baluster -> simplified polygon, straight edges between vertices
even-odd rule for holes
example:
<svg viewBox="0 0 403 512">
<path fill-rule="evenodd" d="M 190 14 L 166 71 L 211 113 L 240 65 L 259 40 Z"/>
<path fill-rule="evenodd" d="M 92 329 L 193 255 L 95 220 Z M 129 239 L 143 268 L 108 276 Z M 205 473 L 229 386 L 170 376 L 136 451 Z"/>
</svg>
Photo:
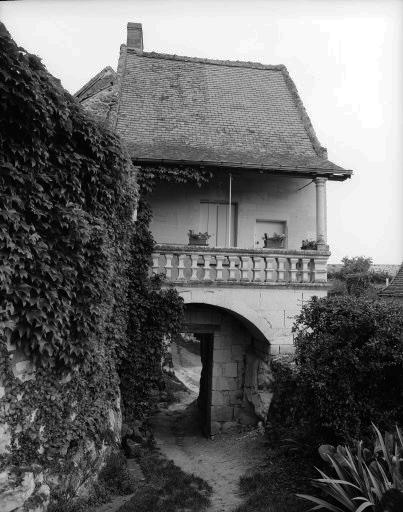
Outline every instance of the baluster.
<svg viewBox="0 0 403 512">
<path fill-rule="evenodd" d="M 185 271 L 185 260 L 187 259 L 187 255 L 185 254 L 180 254 L 178 260 L 178 280 L 185 280 L 184 269 Z"/>
<path fill-rule="evenodd" d="M 236 266 L 239 261 L 239 257 L 237 256 L 230 256 L 228 257 L 230 266 L 229 267 L 229 280 L 232 281 L 236 281 L 238 278 L 238 270 L 237 266 Z"/>
<path fill-rule="evenodd" d="M 271 257 L 265 257 L 265 281 L 274 281 L 274 271 L 275 259 Z"/>
<path fill-rule="evenodd" d="M 223 262 L 225 258 L 225 256 L 220 254 L 217 254 L 216 257 L 217 266 L 216 267 L 216 280 L 219 281 L 223 280 Z"/>
<path fill-rule="evenodd" d="M 204 256 L 203 254 L 204 262 L 204 275 L 203 279 L 206 280 L 212 280 L 211 272 L 212 274 L 211 262 L 212 256 L 210 255 L 205 254 Z"/>
<path fill-rule="evenodd" d="M 249 275 L 249 271 L 250 265 L 249 266 L 250 260 L 251 258 L 248 256 L 241 256 L 242 267 L 241 268 L 241 281 L 250 281 Z"/>
<path fill-rule="evenodd" d="M 167 254 L 165 255 L 166 259 L 165 267 L 166 271 L 166 279 L 171 280 L 172 280 L 172 269 L 173 267 L 172 262 L 173 258 L 173 254 Z"/>
<path fill-rule="evenodd" d="M 327 259 L 318 258 L 314 258 L 314 282 L 326 282 L 327 280 Z"/>
<path fill-rule="evenodd" d="M 277 258 L 278 262 L 278 272 L 277 270 L 278 276 L 278 281 L 285 281 L 286 275 L 285 277 L 286 271 L 285 266 L 286 260 L 287 259 L 283 257 L 279 257 Z"/>
<path fill-rule="evenodd" d="M 293 282 L 297 282 L 297 276 L 298 270 L 297 268 L 298 258 L 292 257 L 289 258 L 290 264 L 290 281 Z"/>
<path fill-rule="evenodd" d="M 302 282 L 310 282 L 311 277 L 310 273 L 311 274 L 309 266 L 310 260 L 309 258 L 302 258 Z"/>
<path fill-rule="evenodd" d="M 198 279 L 197 275 L 198 265 L 198 261 L 199 255 L 195 254 L 191 254 L 191 275 L 190 279 L 192 280 L 196 280 Z"/>
<path fill-rule="evenodd" d="M 258 282 L 263 280 L 262 277 L 262 270 L 261 265 L 262 257 L 258 256 L 254 256 L 256 257 L 253 257 L 253 281 Z"/>
<path fill-rule="evenodd" d="M 152 256 L 152 262 L 153 260 L 152 267 L 152 272 L 155 274 L 159 274 L 160 272 L 159 273 L 160 268 L 159 261 L 160 254 L 158 253 L 153 253 Z"/>
</svg>

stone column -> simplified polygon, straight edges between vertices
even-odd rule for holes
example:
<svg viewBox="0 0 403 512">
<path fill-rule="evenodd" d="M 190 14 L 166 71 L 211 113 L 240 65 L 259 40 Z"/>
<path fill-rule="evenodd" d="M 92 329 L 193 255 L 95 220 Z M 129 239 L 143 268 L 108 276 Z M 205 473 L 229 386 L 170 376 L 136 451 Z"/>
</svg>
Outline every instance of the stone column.
<svg viewBox="0 0 403 512">
<path fill-rule="evenodd" d="M 319 250 L 328 250 L 327 241 L 327 234 L 326 230 L 327 218 L 326 191 L 326 186 L 327 178 L 320 177 L 315 179 L 316 191 L 316 236 Z"/>
</svg>

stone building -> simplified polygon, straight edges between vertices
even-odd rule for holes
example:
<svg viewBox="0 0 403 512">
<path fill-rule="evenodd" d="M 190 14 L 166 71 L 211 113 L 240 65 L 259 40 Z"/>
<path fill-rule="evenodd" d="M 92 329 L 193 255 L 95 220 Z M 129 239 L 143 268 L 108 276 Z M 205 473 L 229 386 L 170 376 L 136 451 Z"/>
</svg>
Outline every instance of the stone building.
<svg viewBox="0 0 403 512">
<path fill-rule="evenodd" d="M 163 184 L 156 187 L 150 200 L 153 213 L 151 229 L 156 242 L 151 271 L 165 276 L 165 286 L 175 286 L 186 304 L 186 330 L 196 334 L 201 341 L 203 368 L 200 393 L 206 431 L 213 434 L 227 422 L 249 423 L 266 418 L 271 397 L 269 364 L 271 355 L 293 351 L 291 326 L 302 305 L 312 297 L 326 295 L 327 261 L 330 254 L 326 232 L 326 186 L 329 181 L 342 181 L 350 178 L 352 171 L 344 169 L 328 160 L 326 149 L 321 146 L 293 82 L 285 66 L 184 57 L 144 51 L 141 24 L 128 23 L 127 45 L 122 45 L 116 74 L 109 68 L 105 68 L 76 94 L 82 105 L 117 132 L 126 142 L 134 163 L 138 166 L 204 168 L 212 171 L 214 178 L 200 188 L 192 184 Z M 208 238 L 199 235 L 208 232 Z"/>
</svg>

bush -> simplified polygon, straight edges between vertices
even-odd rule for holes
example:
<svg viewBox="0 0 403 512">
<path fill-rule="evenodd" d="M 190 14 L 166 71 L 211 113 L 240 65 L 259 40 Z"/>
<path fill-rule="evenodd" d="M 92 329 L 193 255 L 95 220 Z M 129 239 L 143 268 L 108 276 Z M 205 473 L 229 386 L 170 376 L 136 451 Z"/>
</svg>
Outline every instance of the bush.
<svg viewBox="0 0 403 512">
<path fill-rule="evenodd" d="M 372 421 L 385 428 L 389 425 L 403 420 L 403 345 L 402 341 L 403 321 L 402 309 L 398 305 L 376 300 L 371 300 L 349 296 L 321 298 L 314 298 L 309 304 L 304 306 L 294 328 L 298 377 L 303 384 L 305 396 L 312 402 L 307 414 L 312 424 L 329 429 L 334 435 L 352 437 L 357 436 L 362 428 L 367 429 Z"/>
</svg>

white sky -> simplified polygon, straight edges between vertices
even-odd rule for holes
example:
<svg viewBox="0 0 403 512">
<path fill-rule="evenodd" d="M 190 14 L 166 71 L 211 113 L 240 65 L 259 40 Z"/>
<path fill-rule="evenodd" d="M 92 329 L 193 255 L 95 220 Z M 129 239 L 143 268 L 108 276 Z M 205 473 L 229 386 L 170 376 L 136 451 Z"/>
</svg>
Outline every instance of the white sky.
<svg viewBox="0 0 403 512">
<path fill-rule="evenodd" d="M 355 172 L 352 179 L 343 183 L 332 182 L 328 184 L 328 237 L 332 252 L 330 262 L 337 262 L 344 256 L 366 255 L 372 257 L 376 263 L 401 263 L 403 255 L 403 0 L 118 0 L 110 1 L 88 0 L 27 0 L 14 2 L 0 2 L 0 17 L 18 44 L 41 57 L 50 72 L 61 80 L 64 87 L 73 93 L 106 65 L 116 68 L 120 43 L 126 42 L 126 25 L 128 21 L 143 23 L 145 50 L 199 57 L 255 61 L 270 64 L 285 64 L 295 82 L 322 145 L 328 148 L 329 159 Z"/>
</svg>

